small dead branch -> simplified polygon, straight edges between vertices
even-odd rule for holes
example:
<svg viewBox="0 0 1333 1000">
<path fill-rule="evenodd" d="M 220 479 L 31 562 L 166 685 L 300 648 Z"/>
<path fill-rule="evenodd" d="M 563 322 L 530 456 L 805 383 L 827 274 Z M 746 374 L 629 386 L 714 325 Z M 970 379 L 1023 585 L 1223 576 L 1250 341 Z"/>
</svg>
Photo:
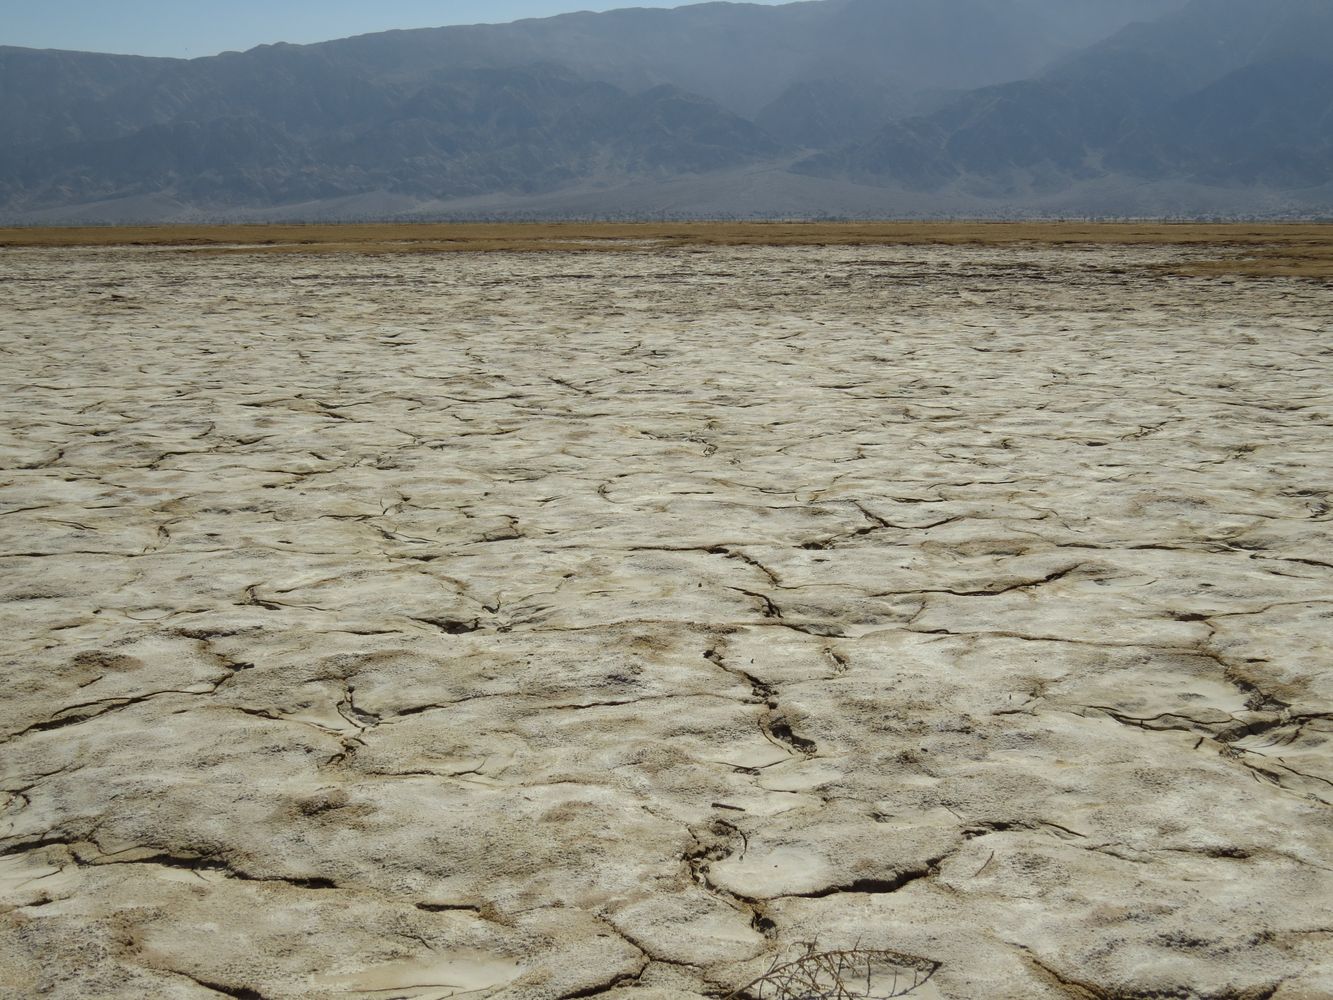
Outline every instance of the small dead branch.
<svg viewBox="0 0 1333 1000">
<path fill-rule="evenodd" d="M 804 953 L 797 959 L 784 962 L 779 956 L 767 972 L 733 992 L 725 1000 L 748 998 L 752 1000 L 882 1000 L 910 996 L 932 978 L 941 966 L 939 962 L 891 950 L 860 948 L 818 951 L 814 945 L 806 945 Z"/>
</svg>

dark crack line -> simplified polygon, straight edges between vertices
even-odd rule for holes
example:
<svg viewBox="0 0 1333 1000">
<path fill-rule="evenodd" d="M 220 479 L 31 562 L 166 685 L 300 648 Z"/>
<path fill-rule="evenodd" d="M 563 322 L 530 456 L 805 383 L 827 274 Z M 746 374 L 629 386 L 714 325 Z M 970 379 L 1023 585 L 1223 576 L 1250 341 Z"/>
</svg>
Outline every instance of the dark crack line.
<svg viewBox="0 0 1333 1000">
<path fill-rule="evenodd" d="M 235 1000 L 269 1000 L 263 994 L 249 987 L 241 987 L 229 986 L 202 979 L 191 974 L 172 969 L 173 970 L 160 970 L 194 982 L 198 986 L 220 995 L 235 998 Z"/>
<path fill-rule="evenodd" d="M 231 672 L 212 682 L 213 686 L 209 691 L 191 691 L 179 689 L 168 689 L 131 697 L 102 699 L 92 702 L 68 706 L 60 711 L 56 716 L 0 738 L 0 744 L 8 743 L 35 732 L 48 731 L 86 723 L 154 699 L 173 694 L 194 697 L 211 695 L 235 674 Z M 75 712 L 84 708 L 94 708 L 98 706 L 107 706 L 102 710 L 89 713 L 67 716 L 63 713 Z"/>
<path fill-rule="evenodd" d="M 961 591 L 949 589 L 921 589 L 881 592 L 869 596 L 878 598 L 897 596 L 913 596 L 921 594 L 936 594 L 963 597 L 993 597 L 1038 587 L 1058 581 L 1081 569 L 1086 564 L 1078 563 L 1038 579 L 1019 582 L 1001 587 L 967 591 Z"/>
<path fill-rule="evenodd" d="M 1158 989 L 1146 990 L 1118 987 L 1104 987 L 1093 982 L 1064 974 L 1039 958 L 1031 948 L 1023 945 L 1014 945 L 1033 969 L 1045 980 L 1069 996 L 1087 1000 L 1157 1000 L 1170 996 L 1185 996 L 1196 997 L 1200 1000 L 1269 1000 L 1278 992 L 1287 976 L 1273 983 L 1246 989 L 1230 988 L 1219 992 L 1199 993 L 1182 984 L 1179 988 L 1166 991 Z"/>
<path fill-rule="evenodd" d="M 906 870 L 888 879 L 876 879 L 868 878 L 802 893 L 787 893 L 774 897 L 778 899 L 795 898 L 819 899 L 842 894 L 878 895 L 896 893 L 914 882 L 930 879 L 939 872 L 939 865 L 950 855 L 946 854 L 926 861 L 923 866 Z"/>
<path fill-rule="evenodd" d="M 650 958 L 645 954 L 641 954 L 641 964 L 636 971 L 628 973 L 618 973 L 606 981 L 568 993 L 560 995 L 556 1000 L 581 1000 L 606 993 L 628 984 L 637 984 L 650 964 Z"/>
<path fill-rule="evenodd" d="M 341 888 L 331 879 L 316 876 L 312 877 L 272 876 L 251 874 L 223 859 L 208 855 L 177 855 L 163 852 L 145 857 L 121 861 L 103 860 L 117 855 L 103 855 L 103 859 L 85 860 L 75 854 L 76 864 L 82 868 L 95 868 L 131 865 L 149 865 L 193 872 L 213 872 L 238 881 L 261 883 L 279 883 L 306 890 L 335 890 Z M 132 848 L 118 853 L 123 854 L 136 849 Z"/>
</svg>

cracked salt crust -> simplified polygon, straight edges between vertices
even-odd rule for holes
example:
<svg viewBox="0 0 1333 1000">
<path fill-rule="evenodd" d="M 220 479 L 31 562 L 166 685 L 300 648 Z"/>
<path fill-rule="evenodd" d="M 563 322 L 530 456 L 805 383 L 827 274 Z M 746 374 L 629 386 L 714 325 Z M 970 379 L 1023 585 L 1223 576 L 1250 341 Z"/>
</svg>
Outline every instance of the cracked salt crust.
<svg viewBox="0 0 1333 1000">
<path fill-rule="evenodd" d="M 1007 248 L 742 248 L 614 254 L 208 257 L 129 249 L 0 251 L 0 346 L 4 359 L 0 548 L 5 697 L 0 703 L 0 980 L 14 997 L 631 997 L 648 1000 L 725 995 L 801 942 L 890 949 L 943 964 L 915 996 L 952 998 L 1177 997 L 1296 1000 L 1333 996 L 1333 686 L 1332 288 L 1300 281 L 1164 277 L 1205 250 Z"/>
</svg>

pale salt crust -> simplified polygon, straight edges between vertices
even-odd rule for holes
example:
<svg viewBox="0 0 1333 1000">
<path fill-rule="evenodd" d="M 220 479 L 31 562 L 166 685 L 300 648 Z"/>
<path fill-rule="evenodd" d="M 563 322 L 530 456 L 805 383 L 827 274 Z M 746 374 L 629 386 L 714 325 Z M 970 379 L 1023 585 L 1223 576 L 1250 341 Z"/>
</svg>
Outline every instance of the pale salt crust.
<svg viewBox="0 0 1333 1000">
<path fill-rule="evenodd" d="M 1184 249 L 896 247 L 516 255 L 201 257 L 132 250 L 0 252 L 4 693 L 0 705 L 0 979 L 5 997 L 168 998 L 722 996 L 798 946 L 889 948 L 942 965 L 913 996 L 946 998 L 1333 997 L 1333 673 L 1333 433 L 1333 288 L 1308 282 L 1177 278 L 1158 268 L 1192 257 Z"/>
</svg>

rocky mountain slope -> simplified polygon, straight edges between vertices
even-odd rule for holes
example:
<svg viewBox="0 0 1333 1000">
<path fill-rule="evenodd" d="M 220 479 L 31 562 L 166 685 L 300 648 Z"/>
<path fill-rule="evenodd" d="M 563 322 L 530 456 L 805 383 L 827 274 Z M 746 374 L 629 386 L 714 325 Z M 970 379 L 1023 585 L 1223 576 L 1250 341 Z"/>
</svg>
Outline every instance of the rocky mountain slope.
<svg viewBox="0 0 1333 1000">
<path fill-rule="evenodd" d="M 576 205 L 585 213 L 717 214 L 721 193 L 742 186 L 735 214 L 884 214 L 1064 210 L 1115 212 L 1141 205 L 1143 185 L 1167 186 L 1186 212 L 1333 204 L 1333 13 L 1323 0 L 821 0 L 777 6 L 709 3 L 672 10 L 626 10 L 486 25 L 389 32 L 305 46 L 278 44 L 191 61 L 0 47 L 0 216 L 23 221 L 82 218 L 450 213 L 542 211 L 541 205 Z"/>
<path fill-rule="evenodd" d="M 868 140 L 812 158 L 797 167 L 798 171 L 934 189 L 959 181 L 1000 193 L 1057 188 L 1081 180 L 1119 174 L 1146 180 L 1180 179 L 1224 185 L 1316 186 L 1333 181 L 1333 7 L 1322 0 L 1280 0 L 1261 4 L 1246 0 L 1194 0 L 1182 10 L 1155 23 L 1130 26 L 1112 38 L 1057 64 L 1037 78 L 973 90 L 932 114 L 889 123 Z"/>
</svg>

